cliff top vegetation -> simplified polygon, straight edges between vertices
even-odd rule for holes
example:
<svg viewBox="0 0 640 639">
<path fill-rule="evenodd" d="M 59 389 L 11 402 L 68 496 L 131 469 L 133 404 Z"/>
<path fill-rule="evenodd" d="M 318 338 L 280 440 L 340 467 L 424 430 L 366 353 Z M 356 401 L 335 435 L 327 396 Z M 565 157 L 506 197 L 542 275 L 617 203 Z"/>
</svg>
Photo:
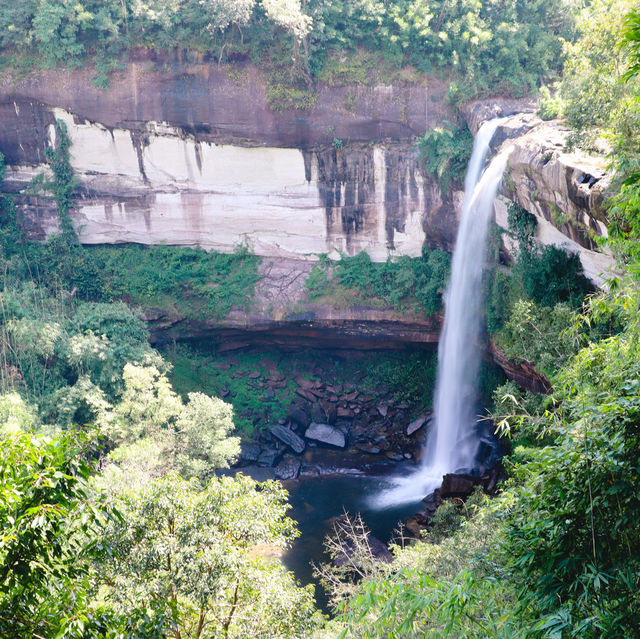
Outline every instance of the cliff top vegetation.
<svg viewBox="0 0 640 639">
<path fill-rule="evenodd" d="M 531 92 L 540 82 L 558 75 L 562 60 L 562 39 L 572 37 L 574 3 L 566 0 L 521 0 L 515 2 L 463 0 L 62 0 L 15 0 L 0 7 L 0 51 L 5 64 L 12 68 L 95 65 L 94 83 L 107 87 L 109 74 L 133 52 L 165 55 L 183 61 L 254 62 L 272 74 L 272 84 L 304 89 L 319 81 L 344 84 L 387 81 L 395 77 L 416 78 L 425 73 L 442 73 L 453 79 L 451 98 L 461 101 L 489 91 L 522 95 Z"/>
</svg>

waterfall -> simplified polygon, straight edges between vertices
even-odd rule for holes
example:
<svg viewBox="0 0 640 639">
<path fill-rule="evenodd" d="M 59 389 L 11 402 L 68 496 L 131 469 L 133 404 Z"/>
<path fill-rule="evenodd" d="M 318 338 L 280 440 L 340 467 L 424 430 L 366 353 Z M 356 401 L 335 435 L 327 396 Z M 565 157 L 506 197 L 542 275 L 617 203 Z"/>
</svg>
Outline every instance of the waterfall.
<svg viewBox="0 0 640 639">
<path fill-rule="evenodd" d="M 438 351 L 438 365 L 434 403 L 434 422 L 428 437 L 421 467 L 409 476 L 393 480 L 394 485 L 376 498 L 377 505 L 383 507 L 419 500 L 440 485 L 444 474 L 473 466 L 478 446 L 475 414 L 481 353 L 480 334 L 481 330 L 482 280 L 488 224 L 493 212 L 493 203 L 503 175 L 511 148 L 505 150 L 495 157 L 484 172 L 483 169 L 491 140 L 502 119 L 496 119 L 483 123 L 476 137 L 465 180 L 465 192 L 461 219 L 453 255 L 451 275 L 445 296 L 445 318 Z"/>
</svg>

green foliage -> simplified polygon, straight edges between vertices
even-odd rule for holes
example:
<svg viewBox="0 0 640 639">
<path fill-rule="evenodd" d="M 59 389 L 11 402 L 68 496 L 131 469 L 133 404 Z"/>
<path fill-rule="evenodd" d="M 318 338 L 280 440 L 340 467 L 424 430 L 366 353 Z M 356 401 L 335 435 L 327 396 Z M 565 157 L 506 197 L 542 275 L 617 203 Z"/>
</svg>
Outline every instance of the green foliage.
<svg viewBox="0 0 640 639">
<path fill-rule="evenodd" d="M 72 193 L 75 183 L 72 166 L 70 160 L 70 151 L 71 141 L 68 135 L 65 123 L 61 120 L 56 120 L 55 127 L 55 141 L 53 147 L 47 147 L 45 154 L 47 159 L 50 164 L 54 179 L 45 187 L 52 190 L 56 201 L 57 212 L 60 220 L 62 235 L 67 242 L 77 242 L 77 236 L 67 213 L 72 206 Z"/>
<path fill-rule="evenodd" d="M 133 245 L 125 247 L 101 247 L 84 249 L 98 266 L 103 281 L 101 297 L 108 300 L 126 297 L 143 306 L 155 306 L 164 301 L 165 306 L 173 306 L 190 317 L 225 317 L 235 306 L 247 310 L 254 293 L 254 287 L 259 279 L 257 268 L 260 259 L 241 246 L 231 255 L 189 248 L 162 246 L 145 247 Z"/>
<path fill-rule="evenodd" d="M 226 354 L 217 352 L 210 344 L 201 343 L 193 346 L 179 345 L 166 349 L 164 356 L 174 365 L 171 377 L 174 387 L 184 397 L 195 391 L 201 391 L 209 395 L 223 397 L 234 407 L 234 421 L 238 434 L 249 437 L 256 429 L 269 426 L 286 416 L 296 395 L 294 378 L 309 376 L 309 371 L 322 370 L 321 375 L 311 376 L 333 386 L 352 384 L 354 379 L 359 379 L 358 390 L 374 397 L 380 388 L 392 393 L 398 401 L 408 403 L 419 413 L 431 405 L 436 367 L 436 355 L 433 351 L 363 353 L 357 358 L 341 357 L 337 354 L 316 350 L 286 353 L 267 351 Z M 264 384 L 267 379 L 280 381 L 276 384 Z"/>
<path fill-rule="evenodd" d="M 561 117 L 564 104 L 561 97 L 556 93 L 552 96 L 549 90 L 546 86 L 540 88 L 539 97 L 538 115 L 544 120 L 551 120 Z"/>
<path fill-rule="evenodd" d="M 4 9 L 0 18 L 0 47 L 8 57 L 16 48 L 35 53 L 34 59 L 47 66 L 59 64 L 76 65 L 87 59 L 98 59 L 96 81 L 104 87 L 106 74 L 126 51 L 137 46 L 158 51 L 179 50 L 181 58 L 250 58 L 271 69 L 294 68 L 307 82 L 322 75 L 324 66 L 337 68 L 337 76 L 346 75 L 338 69 L 350 67 L 343 59 L 363 51 L 378 62 L 367 63 L 364 75 L 358 72 L 360 80 L 375 83 L 389 78 L 389 74 L 411 64 L 421 72 L 445 71 L 457 78 L 457 99 L 469 99 L 492 89 L 522 95 L 537 85 L 540 77 L 554 76 L 561 61 L 561 38 L 570 35 L 571 13 L 561 0 L 531 0 L 515 3 L 433 0 L 400 0 L 392 3 L 385 0 L 262 0 L 204 0 L 200 2 L 175 2 L 171 0 L 138 0 L 133 3 L 116 0 L 85 0 L 81 3 L 70 0 L 21 0 Z M 309 100 L 294 93 L 302 88 L 284 83 L 271 98 L 276 105 L 291 104 L 285 108 L 299 108 Z M 385 67 L 382 79 L 379 66 Z"/>
<path fill-rule="evenodd" d="M 536 217 L 515 203 L 510 201 L 507 206 L 508 222 L 508 228 L 511 235 L 518 244 L 518 248 L 521 253 L 531 251 L 533 247 L 534 236 L 537 225 L 537 221 Z"/>
<path fill-rule="evenodd" d="M 98 423 L 111 444 L 130 446 L 142 440 L 151 440 L 157 448 L 156 467 L 166 472 L 175 468 L 186 478 L 206 479 L 218 468 L 227 467 L 239 454 L 239 439 L 228 435 L 234 428 L 232 407 L 218 398 L 212 398 L 202 393 L 190 393 L 186 403 L 174 392 L 168 379 L 153 366 L 142 367 L 126 364 L 122 373 L 124 389 L 118 402 L 111 411 L 107 406 L 98 417 Z"/>
<path fill-rule="evenodd" d="M 56 636 L 68 624 L 84 594 L 91 561 L 99 556 L 104 517 L 97 502 L 88 502 L 90 491 L 87 482 L 90 469 L 83 459 L 93 448 L 88 441 L 71 434 L 49 439 L 22 432 L 4 422 L 0 429 L 0 585 L 0 635 L 10 637 Z"/>
<path fill-rule="evenodd" d="M 610 223 L 609 228 L 610 237 L 609 244 L 615 252 L 628 271 L 636 277 L 640 274 L 640 245 L 638 241 L 640 234 L 640 170 L 635 170 L 640 167 L 635 161 L 630 167 L 631 171 L 621 184 L 617 193 L 612 197 L 608 211 Z"/>
<path fill-rule="evenodd" d="M 173 373 L 172 377 L 175 388 L 184 396 L 197 390 L 201 390 L 213 396 L 224 396 L 234 407 L 234 421 L 237 431 L 244 436 L 250 436 L 258 426 L 268 426 L 285 416 L 291 400 L 294 396 L 295 386 L 291 379 L 283 384 L 281 389 L 271 390 L 248 376 L 257 372 L 262 379 L 270 374 L 262 362 L 264 355 L 257 355 L 249 353 L 235 355 L 233 359 L 236 365 L 232 366 L 226 362 L 224 356 L 215 357 L 213 349 L 203 344 L 200 348 L 183 345 L 179 345 L 165 351 L 165 356 L 173 363 Z M 278 362 L 279 355 L 273 354 Z"/>
<path fill-rule="evenodd" d="M 629 66 L 623 77 L 626 82 L 632 79 L 640 72 L 640 13 L 636 10 L 630 12 L 624 16 L 623 25 L 621 32 L 621 44 L 625 48 L 630 59 Z"/>
<path fill-rule="evenodd" d="M 108 302 L 123 300 L 147 307 L 162 307 L 167 311 L 198 319 L 205 317 L 222 318 L 234 308 L 248 309 L 253 297 L 255 284 L 259 281 L 258 265 L 261 260 L 242 247 L 231 254 L 224 254 L 185 247 L 161 246 L 144 247 L 139 245 L 94 247 L 71 243 L 63 236 L 52 237 L 45 245 L 35 242 L 26 242 L 15 260 L 8 265 L 16 276 L 21 279 L 34 277 L 56 295 L 61 291 L 70 291 L 81 299 Z M 21 235 L 14 223 L 15 216 L 10 206 L 11 219 L 6 228 L 6 243 L 12 252 L 16 252 L 16 241 Z"/>
<path fill-rule="evenodd" d="M 443 126 L 428 130 L 423 137 L 418 140 L 418 149 L 420 158 L 428 174 L 438 179 L 442 192 L 446 193 L 452 184 L 460 184 L 463 179 L 470 158 L 473 145 L 473 137 L 467 126 L 455 127 L 449 122 L 445 122 Z"/>
<path fill-rule="evenodd" d="M 627 97 L 634 88 L 619 83 L 626 65 L 626 52 L 617 46 L 625 14 L 632 8 L 634 3 L 629 0 L 595 0 L 582 10 L 578 23 L 578 38 L 575 43 L 566 45 L 567 57 L 563 79 L 559 86 L 559 93 L 564 103 L 563 114 L 574 131 L 574 141 L 585 146 L 591 145 L 597 136 L 614 131 L 625 110 L 632 105 L 627 105 Z"/>
<path fill-rule="evenodd" d="M 509 228 L 508 233 L 516 244 L 515 261 L 508 273 L 499 266 L 501 239 L 500 230 L 490 236 L 490 255 L 494 265 L 484 282 L 487 293 L 487 326 L 490 334 L 497 337 L 498 343 L 518 361 L 526 360 L 535 361 L 547 371 L 561 363 L 568 353 L 563 334 L 568 335 L 566 322 L 572 323 L 572 309 L 577 309 L 583 302 L 586 296 L 593 292 L 593 286 L 583 274 L 582 266 L 578 255 L 568 253 L 551 245 L 539 246 L 535 238 L 536 217 L 511 201 L 507 207 Z"/>
<path fill-rule="evenodd" d="M 395 357 L 391 356 L 383 357 L 378 355 L 367 367 L 367 377 L 372 380 L 376 380 L 389 387 L 403 400 L 412 404 L 419 410 L 430 408 L 435 381 L 437 364 L 437 358 L 434 353 L 425 352 L 425 353 L 414 352 Z"/>
<path fill-rule="evenodd" d="M 162 359 L 148 346 L 148 333 L 142 320 L 122 303 L 112 305 L 75 302 L 68 297 L 54 297 L 31 283 L 12 286 L 6 285 L 0 296 L 2 319 L 0 326 L 2 363 L 0 367 L 3 389 L 19 390 L 38 404 L 39 414 L 44 421 L 66 427 L 74 423 L 92 423 L 103 408 L 118 397 L 124 387 L 122 372 L 127 361 L 163 367 Z"/>
<path fill-rule="evenodd" d="M 508 502 L 502 498 L 489 506 L 478 494 L 476 504 L 469 512 L 470 516 L 455 533 L 438 543 L 419 543 L 396 549 L 391 576 L 364 582 L 356 595 L 345 606 L 334 627 L 344 637 L 367 639 L 387 637 L 402 638 L 434 637 L 503 639 L 528 637 L 522 618 L 513 616 L 513 606 L 517 599 L 517 591 L 509 571 L 501 566 L 502 521 Z"/>
<path fill-rule="evenodd" d="M 523 291 L 529 299 L 540 305 L 550 307 L 559 301 L 574 307 L 580 305 L 585 296 L 594 289 L 583 273 L 581 263 L 578 255 L 569 253 L 550 245 L 536 251 L 521 253 L 513 269 L 513 277 L 521 284 Z"/>
<path fill-rule="evenodd" d="M 440 543 L 460 529 L 464 522 L 476 515 L 479 507 L 484 503 L 485 499 L 484 493 L 481 487 L 476 487 L 473 492 L 466 501 L 459 499 L 446 499 L 437 509 L 433 517 L 429 523 L 427 538 L 431 543 Z"/>
<path fill-rule="evenodd" d="M 377 305 L 427 314 L 435 314 L 441 308 L 441 297 L 447 282 L 449 271 L 449 256 L 440 250 L 429 251 L 424 248 L 422 258 L 411 258 L 403 256 L 380 263 L 372 262 L 368 254 L 364 251 L 352 257 L 344 256 L 337 262 L 332 262 L 324 257 L 314 266 L 305 284 L 311 301 L 327 296 L 335 303 L 350 305 Z"/>
<path fill-rule="evenodd" d="M 560 424 L 555 427 L 557 446 L 543 448 L 522 471 L 521 477 L 525 482 L 514 510 L 511 526 L 510 550 L 525 582 L 524 603 L 534 607 L 547 628 L 552 629 L 556 636 L 607 637 L 633 637 L 640 622 L 640 600 L 638 594 L 640 560 L 637 518 L 640 514 L 640 502 L 635 488 L 640 442 L 637 424 L 640 407 L 638 388 L 638 323 L 634 318 L 624 332 L 584 348 L 556 378 L 558 399 L 563 403 L 555 418 Z"/>
<path fill-rule="evenodd" d="M 552 307 L 543 307 L 522 299 L 515 302 L 511 310 L 508 320 L 499 335 L 499 344 L 508 358 L 515 362 L 529 361 L 534 363 L 537 369 L 550 375 L 560 366 L 573 356 L 581 344 L 581 335 L 576 329 L 578 318 L 577 313 L 565 304 L 559 303 Z"/>
<path fill-rule="evenodd" d="M 530 450 L 547 443 L 552 443 L 552 437 L 550 433 L 550 411 L 555 405 L 555 401 L 552 396 L 525 391 L 517 386 L 514 382 L 509 381 L 496 388 L 494 392 L 494 407 L 491 414 L 492 419 L 496 425 L 496 431 L 501 437 L 510 438 L 509 445 L 512 449 L 509 455 L 510 461 L 514 463 L 522 463 Z"/>
<path fill-rule="evenodd" d="M 294 110 L 307 110 L 312 109 L 315 104 L 317 99 L 317 95 L 307 89 L 288 86 L 281 84 L 269 84 L 267 91 L 267 103 L 270 109 L 275 111 Z"/>
<path fill-rule="evenodd" d="M 123 516 L 110 527 L 108 538 L 113 548 L 112 559 L 104 565 L 107 586 L 103 587 L 102 598 L 119 612 L 150 605 L 169 621 L 174 633 L 184 636 L 221 638 L 225 639 L 251 637 L 282 639 L 307 636 L 319 620 L 315 617 L 311 587 L 298 587 L 278 561 L 264 556 L 266 548 L 286 548 L 296 533 L 294 523 L 284 515 L 288 507 L 284 490 L 275 481 L 259 484 L 244 476 L 213 478 L 201 491 L 175 474 L 152 481 L 140 488 L 113 496 Z"/>
</svg>

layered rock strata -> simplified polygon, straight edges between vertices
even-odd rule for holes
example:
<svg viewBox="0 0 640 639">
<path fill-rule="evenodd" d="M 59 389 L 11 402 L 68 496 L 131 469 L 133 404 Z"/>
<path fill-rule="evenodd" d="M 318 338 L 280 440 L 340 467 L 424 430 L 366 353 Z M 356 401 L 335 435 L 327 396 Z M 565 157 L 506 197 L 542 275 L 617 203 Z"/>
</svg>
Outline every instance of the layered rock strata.
<svg viewBox="0 0 640 639">
<path fill-rule="evenodd" d="M 9 165 L 6 184 L 17 193 L 44 170 L 44 148 L 51 142 L 54 120 L 64 120 L 72 141 L 72 164 L 80 183 L 72 217 L 83 244 L 110 243 L 176 244 L 228 251 L 246 243 L 256 254 L 273 257 L 309 257 L 319 253 L 351 254 L 367 250 L 374 260 L 384 261 L 390 254 L 419 255 L 423 244 L 450 246 L 456 227 L 454 196 L 443 196 L 435 180 L 427 178 L 420 169 L 414 145 L 415 137 L 452 116 L 445 99 L 446 86 L 431 78 L 423 86 L 327 87 L 318 89 L 314 108 L 304 111 L 270 109 L 268 102 L 269 85 L 255 68 L 220 69 L 215 65 L 164 65 L 162 73 L 149 62 L 128 64 L 105 91 L 90 87 L 88 71 L 45 73 L 17 81 L 5 77 L 0 102 L 0 147 Z M 22 222 L 32 237 L 43 239 L 58 228 L 52 203 L 27 195 L 19 200 Z"/>
</svg>

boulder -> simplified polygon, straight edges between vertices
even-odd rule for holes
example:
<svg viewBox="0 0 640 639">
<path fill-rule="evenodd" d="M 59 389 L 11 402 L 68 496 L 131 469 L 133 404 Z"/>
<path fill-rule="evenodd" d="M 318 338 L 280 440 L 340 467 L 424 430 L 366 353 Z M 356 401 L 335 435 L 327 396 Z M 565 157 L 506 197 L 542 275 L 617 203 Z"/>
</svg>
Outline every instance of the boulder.
<svg viewBox="0 0 640 639">
<path fill-rule="evenodd" d="M 406 432 L 408 436 L 410 436 L 417 431 L 423 427 L 428 420 L 428 415 L 421 415 L 407 426 Z"/>
<path fill-rule="evenodd" d="M 276 465 L 282 454 L 280 451 L 272 449 L 268 449 L 262 451 L 257 461 L 258 465 L 263 466 L 272 467 Z"/>
<path fill-rule="evenodd" d="M 276 425 L 270 429 L 272 436 L 282 442 L 294 451 L 294 452 L 299 454 L 303 452 L 305 448 L 305 443 L 303 439 L 289 429 L 282 425 Z"/>
<path fill-rule="evenodd" d="M 246 467 L 241 470 L 242 474 L 246 475 L 259 482 L 270 480 L 274 480 L 276 478 L 274 469 L 252 465 Z"/>
<path fill-rule="evenodd" d="M 275 468 L 275 476 L 277 479 L 284 480 L 294 479 L 298 477 L 301 466 L 300 460 L 292 456 L 286 456 Z"/>
<path fill-rule="evenodd" d="M 301 388 L 297 388 L 296 393 L 301 397 L 311 402 L 315 402 L 317 398 L 316 397 L 310 390 L 305 389 Z"/>
<path fill-rule="evenodd" d="M 326 415 L 327 422 L 332 425 L 336 423 L 337 417 L 337 411 L 335 406 L 329 403 L 325 403 L 323 407 L 325 411 Z"/>
<path fill-rule="evenodd" d="M 366 540 L 372 556 L 376 560 L 389 563 L 393 560 L 393 555 L 387 546 L 379 539 L 370 533 L 366 533 Z M 341 567 L 349 564 L 356 551 L 353 540 L 348 535 L 342 539 L 341 553 L 332 560 L 336 566 Z M 345 515 L 343 515 L 330 520 L 336 533 L 341 529 L 348 533 L 352 530 Z"/>
<path fill-rule="evenodd" d="M 312 421 L 318 423 L 326 421 L 326 416 L 325 412 L 322 407 L 319 403 L 315 403 L 312 407 L 311 413 Z"/>
<path fill-rule="evenodd" d="M 262 448 L 258 444 L 251 442 L 242 442 L 240 450 L 239 459 L 240 462 L 256 462 L 262 451 Z"/>
<path fill-rule="evenodd" d="M 296 424 L 303 428 L 307 428 L 311 422 L 309 415 L 305 411 L 297 407 L 293 407 L 289 412 L 288 416 L 291 421 Z"/>
<path fill-rule="evenodd" d="M 294 381 L 298 384 L 301 388 L 310 390 L 311 389 L 315 388 L 316 384 L 315 381 L 308 378 L 298 377 L 296 377 Z"/>
<path fill-rule="evenodd" d="M 345 448 L 346 443 L 344 434 L 338 429 L 326 424 L 314 422 L 310 424 L 305 433 L 305 437 L 309 439 L 340 448 Z"/>
<path fill-rule="evenodd" d="M 367 454 L 378 454 L 382 451 L 380 448 L 370 443 L 360 443 L 355 447 L 359 450 Z"/>
<path fill-rule="evenodd" d="M 465 498 L 471 494 L 477 482 L 477 478 L 472 477 L 468 475 L 461 475 L 452 473 L 444 475 L 440 491 L 440 495 L 443 499 L 455 497 Z"/>
</svg>

